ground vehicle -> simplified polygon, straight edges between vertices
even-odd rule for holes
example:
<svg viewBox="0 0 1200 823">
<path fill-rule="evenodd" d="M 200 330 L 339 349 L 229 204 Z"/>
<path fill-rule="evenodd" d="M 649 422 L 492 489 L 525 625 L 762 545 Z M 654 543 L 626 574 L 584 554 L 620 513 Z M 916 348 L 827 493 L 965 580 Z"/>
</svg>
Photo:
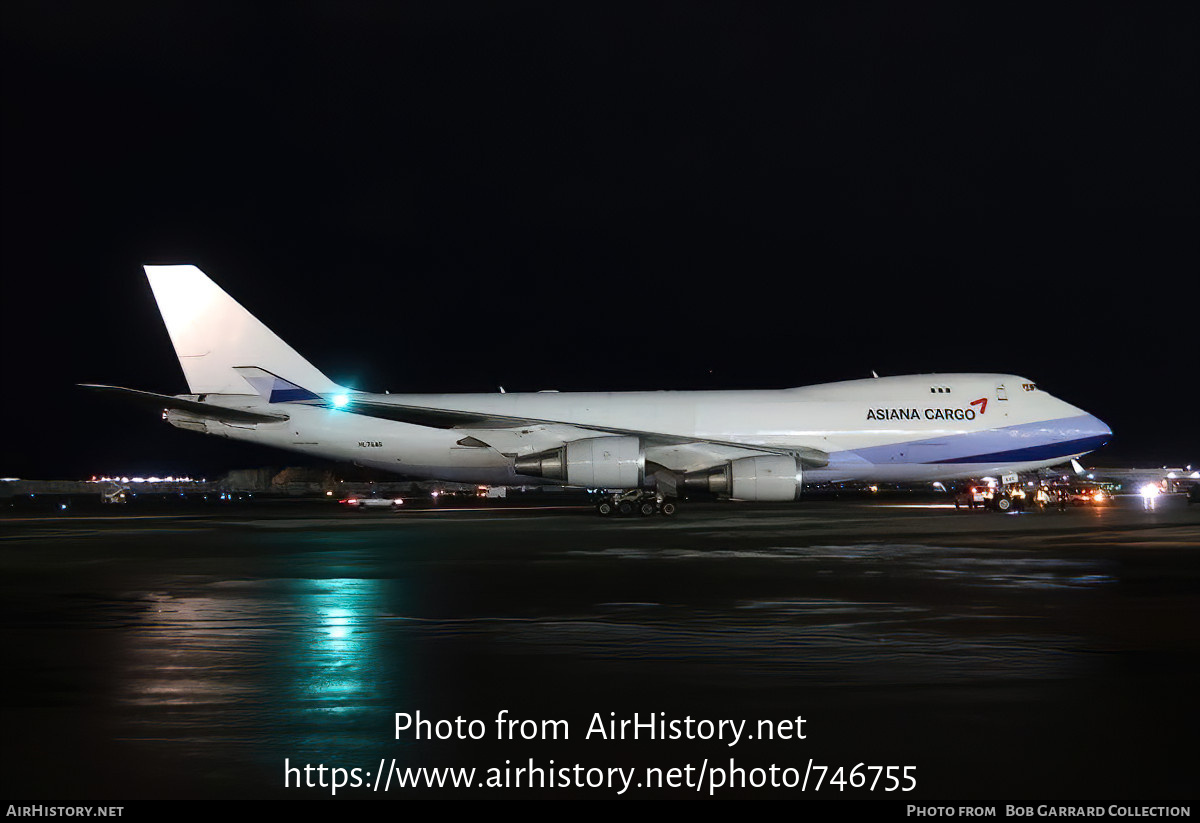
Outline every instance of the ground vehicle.
<svg viewBox="0 0 1200 823">
<path fill-rule="evenodd" d="M 372 508 L 398 510 L 403 504 L 403 500 L 399 498 L 350 497 L 337 501 L 342 505 L 351 510 L 364 511 Z"/>
<path fill-rule="evenodd" d="M 1026 492 L 1019 487 L 997 488 L 984 482 L 960 488 L 954 498 L 955 507 L 982 508 L 1001 512 L 1016 511 L 1024 511 L 1027 501 Z"/>
<path fill-rule="evenodd" d="M 1108 503 L 1111 499 L 1111 493 L 1096 485 L 1087 485 L 1089 486 L 1072 487 L 1068 493 L 1069 497 L 1069 501 L 1072 505 L 1079 506 L 1101 504 Z"/>
<path fill-rule="evenodd" d="M 1024 511 L 1027 499 L 1024 491 L 1020 489 L 1013 490 L 994 490 L 986 502 L 984 507 L 1001 512 L 1018 511 Z"/>
<path fill-rule="evenodd" d="M 984 507 L 987 503 L 991 494 L 991 490 L 986 485 L 978 484 L 961 488 L 956 494 L 954 500 L 956 509 L 965 506 L 969 508 Z"/>
</svg>

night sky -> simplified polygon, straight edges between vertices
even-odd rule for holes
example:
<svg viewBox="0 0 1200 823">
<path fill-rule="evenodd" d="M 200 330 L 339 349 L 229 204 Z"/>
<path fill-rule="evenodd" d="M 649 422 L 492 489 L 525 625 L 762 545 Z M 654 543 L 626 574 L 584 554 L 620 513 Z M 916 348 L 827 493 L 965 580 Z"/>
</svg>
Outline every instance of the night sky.
<svg viewBox="0 0 1200 823">
<path fill-rule="evenodd" d="M 777 388 L 885 374 L 943 371 L 1012 371 L 1106 420 L 1116 434 L 1090 465 L 1200 463 L 1197 375 L 1200 119 L 1195 4 L 941 5 L 610 3 L 34 3 L 3 3 L 2 258 L 5 398 L 0 475 L 51 479 L 105 473 L 215 473 L 240 466 L 301 464 L 300 458 L 173 430 L 151 413 L 73 387 L 92 381 L 176 394 L 187 390 L 140 266 L 144 263 L 195 263 L 332 378 L 361 389 L 393 392 Z"/>
</svg>

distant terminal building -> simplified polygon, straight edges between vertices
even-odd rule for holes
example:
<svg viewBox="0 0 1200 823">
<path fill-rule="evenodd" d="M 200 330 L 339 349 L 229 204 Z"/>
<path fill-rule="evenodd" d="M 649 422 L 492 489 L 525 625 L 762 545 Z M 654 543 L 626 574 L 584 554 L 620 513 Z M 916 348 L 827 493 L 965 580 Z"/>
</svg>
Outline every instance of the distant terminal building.
<svg viewBox="0 0 1200 823">
<path fill-rule="evenodd" d="M 202 500 L 235 500 L 273 498 L 337 498 L 349 495 L 431 497 L 441 494 L 476 496 L 477 485 L 427 481 L 407 481 L 390 474 L 383 480 L 375 480 L 370 474 L 352 469 L 344 475 L 335 470 L 289 467 L 282 470 L 271 468 L 240 469 L 231 471 L 217 479 L 168 476 L 97 475 L 85 480 L 40 480 L 11 477 L 0 478 L 0 500 L 10 504 L 35 502 L 68 504 L 73 501 L 98 501 L 105 504 L 125 504 L 139 498 Z"/>
</svg>

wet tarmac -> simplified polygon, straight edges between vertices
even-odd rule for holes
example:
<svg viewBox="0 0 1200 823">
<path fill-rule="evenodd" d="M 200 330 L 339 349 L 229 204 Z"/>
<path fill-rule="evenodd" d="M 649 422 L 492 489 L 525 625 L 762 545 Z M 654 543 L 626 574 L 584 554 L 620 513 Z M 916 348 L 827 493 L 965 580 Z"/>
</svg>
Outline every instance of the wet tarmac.
<svg viewBox="0 0 1200 823">
<path fill-rule="evenodd" d="M 1166 496 L 1149 512 L 1133 497 L 1106 507 L 1003 515 L 935 506 L 810 501 L 789 507 L 690 506 L 675 518 L 602 520 L 582 508 L 346 513 L 315 505 L 266 506 L 199 514 L 0 518 L 0 640 L 2 647 L 5 793 L 49 800 L 332 796 L 332 767 L 346 770 L 337 796 L 485 796 L 477 787 L 402 789 L 378 779 L 423 767 L 474 767 L 479 782 L 496 768 L 496 796 L 617 796 L 622 784 L 586 787 L 588 769 L 637 769 L 624 796 L 882 796 L 891 774 L 871 767 L 915 767 L 909 800 L 1177 800 L 1195 797 L 1196 698 L 1200 681 L 1200 507 Z M 426 740 L 396 729 L 395 714 L 465 723 L 424 726 Z M 665 724 L 617 739 L 606 733 L 625 719 Z M 646 784 L 647 769 L 679 769 L 679 786 Z M 860 765 L 876 789 L 828 782 Z M 737 768 L 760 769 L 767 787 L 737 786 Z M 770 788 L 770 767 L 780 781 L 805 775 L 805 787 Z M 514 773 L 519 766 L 543 769 L 542 788 Z M 497 716 L 538 722 L 504 728 Z"/>
</svg>

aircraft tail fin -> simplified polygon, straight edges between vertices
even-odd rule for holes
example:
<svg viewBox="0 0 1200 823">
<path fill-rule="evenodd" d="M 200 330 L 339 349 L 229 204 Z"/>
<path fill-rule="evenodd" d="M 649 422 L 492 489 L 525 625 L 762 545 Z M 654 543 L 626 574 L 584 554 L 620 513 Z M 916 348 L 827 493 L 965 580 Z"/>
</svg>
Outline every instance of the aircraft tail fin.
<svg viewBox="0 0 1200 823">
<path fill-rule="evenodd" d="M 275 375 L 285 374 L 299 385 L 319 394 L 344 391 L 231 297 L 194 265 L 147 266 L 145 271 L 189 387 L 192 394 L 246 394 L 259 391 L 238 369 L 253 366 Z"/>
</svg>

